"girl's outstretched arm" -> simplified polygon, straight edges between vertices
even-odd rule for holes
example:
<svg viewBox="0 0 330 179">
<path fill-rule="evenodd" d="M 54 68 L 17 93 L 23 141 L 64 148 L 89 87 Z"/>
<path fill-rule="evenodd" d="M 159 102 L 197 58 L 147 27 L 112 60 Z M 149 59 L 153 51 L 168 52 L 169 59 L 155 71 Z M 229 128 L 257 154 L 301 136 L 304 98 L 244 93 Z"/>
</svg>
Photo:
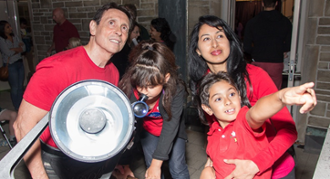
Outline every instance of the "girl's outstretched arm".
<svg viewBox="0 0 330 179">
<path fill-rule="evenodd" d="M 255 105 L 247 112 L 246 117 L 249 124 L 251 128 L 256 129 L 262 126 L 265 121 L 269 118 L 275 114 L 280 110 L 286 105 L 303 105 L 300 110 L 301 113 L 305 113 L 313 109 L 317 102 L 316 99 L 315 92 L 312 88 L 315 84 L 311 82 L 312 83 L 306 83 L 300 86 L 288 88 L 285 88 L 277 92 L 264 97 L 259 99 Z"/>
</svg>

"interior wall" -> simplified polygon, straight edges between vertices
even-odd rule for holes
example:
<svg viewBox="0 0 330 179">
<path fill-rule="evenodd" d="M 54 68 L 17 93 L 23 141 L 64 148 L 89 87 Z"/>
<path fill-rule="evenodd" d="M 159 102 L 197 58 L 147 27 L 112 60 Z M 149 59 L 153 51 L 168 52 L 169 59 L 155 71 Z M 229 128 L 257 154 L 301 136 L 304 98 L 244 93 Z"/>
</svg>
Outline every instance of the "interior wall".
<svg viewBox="0 0 330 179">
<path fill-rule="evenodd" d="M 294 0 L 283 0 L 282 3 L 282 14 L 287 17 L 291 17 L 293 14 L 293 12 Z"/>
<path fill-rule="evenodd" d="M 176 64 L 180 67 L 178 71 L 182 78 L 182 79 L 186 80 L 187 75 L 186 60 L 186 32 L 186 18 L 186 0 L 160 0 L 158 1 L 159 7 L 159 17 L 165 18 L 168 22 L 170 26 L 172 32 L 175 34 L 176 38 L 176 42 L 174 46 L 174 52 L 176 59 Z"/>
</svg>

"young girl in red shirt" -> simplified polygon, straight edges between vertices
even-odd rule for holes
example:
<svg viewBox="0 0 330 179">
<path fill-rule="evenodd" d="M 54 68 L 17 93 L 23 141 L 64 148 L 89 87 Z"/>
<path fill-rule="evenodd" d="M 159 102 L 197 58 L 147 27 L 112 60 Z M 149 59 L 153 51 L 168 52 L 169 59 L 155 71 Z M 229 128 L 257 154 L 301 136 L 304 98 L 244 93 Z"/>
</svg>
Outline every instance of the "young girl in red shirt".
<svg viewBox="0 0 330 179">
<path fill-rule="evenodd" d="M 169 167 L 172 178 L 189 179 L 189 173 L 185 158 L 185 142 L 187 138 L 185 131 L 184 121 L 181 119 L 183 111 L 184 100 L 186 93 L 183 81 L 178 76 L 177 70 L 178 68 L 175 63 L 175 57 L 171 50 L 162 43 L 148 41 L 141 43 L 133 49 L 129 56 L 131 64 L 120 82 L 119 86 L 128 97 L 134 102 L 143 94 L 147 96 L 146 104 L 150 107 L 146 116 L 141 120 L 137 119 L 138 122 L 136 128 L 137 133 L 136 136 L 141 138 L 141 143 L 143 150 L 147 167 L 145 178 L 161 178 L 161 166 L 165 160 L 169 160 Z M 142 128 L 141 132 L 138 131 Z"/>
</svg>

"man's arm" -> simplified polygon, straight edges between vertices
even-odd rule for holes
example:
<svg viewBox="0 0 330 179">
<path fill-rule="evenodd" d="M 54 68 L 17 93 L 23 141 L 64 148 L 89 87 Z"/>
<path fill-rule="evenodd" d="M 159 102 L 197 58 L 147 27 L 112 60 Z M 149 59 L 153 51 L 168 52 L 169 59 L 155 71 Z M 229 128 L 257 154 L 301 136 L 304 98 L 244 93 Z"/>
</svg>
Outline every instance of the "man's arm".
<svg viewBox="0 0 330 179">
<path fill-rule="evenodd" d="M 29 103 L 23 99 L 19 109 L 17 118 L 14 124 L 15 134 L 18 141 L 20 141 L 38 122 L 46 115 L 48 111 L 39 108 Z M 47 179 L 48 177 L 44 168 L 43 163 L 41 157 L 41 153 L 40 142 L 38 139 L 35 143 L 24 156 L 24 160 L 29 170 L 32 177 L 33 178 L 38 178 Z"/>
<path fill-rule="evenodd" d="M 50 56 L 53 49 L 54 51 L 55 47 L 55 43 L 53 42 L 51 46 L 48 50 L 47 52 L 47 56 Z"/>
</svg>

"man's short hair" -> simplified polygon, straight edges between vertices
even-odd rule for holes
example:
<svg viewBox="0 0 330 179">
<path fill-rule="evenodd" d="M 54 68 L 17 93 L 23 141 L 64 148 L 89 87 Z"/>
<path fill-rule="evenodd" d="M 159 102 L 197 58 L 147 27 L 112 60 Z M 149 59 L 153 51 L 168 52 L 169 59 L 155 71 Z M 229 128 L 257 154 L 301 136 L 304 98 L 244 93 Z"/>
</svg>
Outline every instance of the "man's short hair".
<svg viewBox="0 0 330 179">
<path fill-rule="evenodd" d="M 132 26 L 133 22 L 133 18 L 132 16 L 127 9 L 127 8 L 121 5 L 117 5 L 117 4 L 112 2 L 110 3 L 105 4 L 100 8 L 98 9 L 93 18 L 94 21 L 99 25 L 100 22 L 104 12 L 110 9 L 116 9 L 125 13 L 129 20 L 129 26 L 130 32 L 133 27 Z"/>
<path fill-rule="evenodd" d="M 274 7 L 277 1 L 278 0 L 263 0 L 264 6 L 265 7 Z"/>
</svg>

